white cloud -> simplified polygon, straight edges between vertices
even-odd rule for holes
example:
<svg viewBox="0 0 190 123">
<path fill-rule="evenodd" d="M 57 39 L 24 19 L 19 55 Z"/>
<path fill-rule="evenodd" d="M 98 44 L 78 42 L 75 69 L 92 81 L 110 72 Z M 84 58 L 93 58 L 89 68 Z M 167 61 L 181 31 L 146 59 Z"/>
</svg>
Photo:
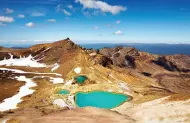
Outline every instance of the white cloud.
<svg viewBox="0 0 190 123">
<path fill-rule="evenodd" d="M 34 40 L 34 42 L 42 42 L 44 40 Z"/>
<path fill-rule="evenodd" d="M 70 4 L 66 7 L 72 10 L 73 8 L 74 7 Z"/>
<path fill-rule="evenodd" d="M 56 19 L 48 19 L 48 22 L 55 23 L 56 21 Z"/>
<path fill-rule="evenodd" d="M 14 21 L 14 18 L 6 16 L 0 16 L 0 22 L 11 23 Z"/>
<path fill-rule="evenodd" d="M 71 13 L 64 9 L 63 8 L 63 13 L 68 16 L 71 16 Z"/>
<path fill-rule="evenodd" d="M 24 14 L 20 14 L 19 13 L 18 18 L 25 18 L 25 15 Z"/>
<path fill-rule="evenodd" d="M 14 12 L 14 10 L 9 8 L 5 8 L 5 12 L 8 14 L 10 14 Z"/>
<path fill-rule="evenodd" d="M 30 15 L 33 16 L 40 17 L 41 16 L 45 16 L 45 14 L 40 12 L 34 12 Z"/>
<path fill-rule="evenodd" d="M 94 26 L 93 28 L 94 30 L 98 30 L 100 28 L 98 26 Z"/>
<path fill-rule="evenodd" d="M 24 25 L 28 27 L 31 28 L 29 27 L 34 27 L 36 25 L 32 22 L 30 22 Z"/>
<path fill-rule="evenodd" d="M 6 26 L 6 24 L 5 24 L 1 22 L 0 21 L 0 26 Z"/>
<path fill-rule="evenodd" d="M 123 35 L 125 34 L 121 31 L 117 31 L 112 34 L 116 35 Z"/>
<path fill-rule="evenodd" d="M 110 5 L 105 2 L 104 2 L 97 0 L 75 0 L 76 3 L 78 3 L 78 2 L 83 5 L 84 8 L 94 9 L 98 9 L 102 11 L 103 12 L 108 12 L 113 14 L 114 15 L 115 15 L 121 12 L 122 11 L 126 11 L 127 9 L 126 7 L 115 5 L 114 6 Z"/>
<path fill-rule="evenodd" d="M 120 24 L 121 22 L 122 21 L 118 20 L 117 19 L 116 24 Z"/>
<path fill-rule="evenodd" d="M 13 42 L 27 42 L 27 40 L 26 40 L 20 39 L 22 40 L 10 40 Z"/>
<path fill-rule="evenodd" d="M 58 12 L 63 12 L 65 15 L 70 16 L 71 16 L 71 13 L 69 12 L 65 9 L 64 8 L 62 4 L 58 4 L 60 5 L 57 5 L 56 10 Z"/>
<path fill-rule="evenodd" d="M 60 4 L 56 6 L 56 11 L 58 12 L 62 10 L 63 9 L 63 5 L 61 4 Z"/>
</svg>

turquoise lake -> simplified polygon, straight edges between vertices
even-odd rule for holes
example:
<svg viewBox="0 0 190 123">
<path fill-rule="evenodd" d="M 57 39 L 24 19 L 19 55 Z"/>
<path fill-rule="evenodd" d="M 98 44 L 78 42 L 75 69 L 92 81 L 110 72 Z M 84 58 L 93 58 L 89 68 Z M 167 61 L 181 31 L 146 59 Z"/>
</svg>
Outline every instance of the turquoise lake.
<svg viewBox="0 0 190 123">
<path fill-rule="evenodd" d="M 67 90 L 61 90 L 57 93 L 60 94 L 61 94 L 65 95 L 71 93 Z"/>
<path fill-rule="evenodd" d="M 86 76 L 77 76 L 76 78 L 75 76 L 75 80 L 78 82 L 76 83 L 83 84 L 87 78 Z"/>
<path fill-rule="evenodd" d="M 78 92 L 76 95 L 75 101 L 77 106 L 80 107 L 84 107 L 89 106 L 93 107 L 109 109 L 114 108 L 120 105 L 129 99 L 129 97 L 127 95 L 114 93 L 101 91 L 94 91 L 92 92 L 85 93 L 83 92 Z"/>
</svg>

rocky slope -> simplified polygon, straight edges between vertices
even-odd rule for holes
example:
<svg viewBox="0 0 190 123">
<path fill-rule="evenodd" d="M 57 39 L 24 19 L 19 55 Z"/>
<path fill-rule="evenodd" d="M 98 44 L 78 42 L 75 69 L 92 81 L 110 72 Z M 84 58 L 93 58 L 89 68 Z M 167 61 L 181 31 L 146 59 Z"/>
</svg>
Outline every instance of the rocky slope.
<svg viewBox="0 0 190 123">
<path fill-rule="evenodd" d="M 168 70 L 166 71 L 183 72 L 190 72 L 190 56 L 182 55 L 178 54 L 178 55 L 165 56 L 161 56 L 143 52 L 137 50 L 137 49 L 129 47 L 118 47 L 114 48 L 108 48 L 100 49 L 99 53 L 111 59 L 112 60 L 114 65 L 123 68 L 131 68 L 136 69 L 142 72 L 144 70 L 140 68 L 143 66 L 143 68 L 148 64 L 149 65 L 153 67 L 145 68 L 144 71 L 151 72 L 149 71 L 154 71 L 154 69 L 158 71 L 161 69 Z M 159 67 L 160 67 L 160 69 L 156 69 Z"/>
<path fill-rule="evenodd" d="M 52 43 L 36 45 L 26 49 L 18 49 L 0 48 L 0 87 L 1 91 L 0 100 L 1 119 L 9 123 L 32 122 L 41 122 L 48 123 L 50 118 L 55 122 L 66 122 L 71 119 L 75 122 L 133 122 L 141 123 L 148 122 L 181 122 L 185 123 L 190 121 L 189 116 L 189 112 L 184 110 L 190 108 L 189 102 L 190 96 L 190 56 L 182 55 L 178 55 L 162 56 L 139 51 L 136 48 L 126 47 L 104 48 L 99 50 L 85 49 L 75 44 L 69 39 L 62 40 Z M 125 94 L 130 97 L 130 101 L 124 103 L 116 108 L 109 110 L 85 108 L 86 109 L 78 109 L 74 101 L 74 97 L 77 92 L 84 92 L 95 91 L 97 90 L 108 91 Z M 4 100 L 15 95 L 22 98 L 17 100 L 20 103 L 16 103 L 17 108 L 13 108 L 7 112 L 3 106 L 9 103 Z M 77 84 L 74 80 L 74 78 L 79 75 L 84 75 L 88 78 L 84 84 Z M 56 93 L 61 89 L 69 90 L 71 93 L 65 96 Z M 55 100 L 57 99 L 65 101 L 64 105 L 55 105 Z M 25 88 L 30 95 L 21 96 L 23 91 L 21 88 Z M 169 109 L 171 112 L 164 115 Z M 90 111 L 92 114 L 88 115 Z M 100 118 L 99 114 L 102 114 Z"/>
<path fill-rule="evenodd" d="M 111 59 L 114 65 L 119 67 L 122 69 L 129 69 L 129 68 L 133 71 L 135 71 L 142 74 L 143 75 L 148 77 L 155 78 L 159 83 L 160 84 L 168 90 L 174 93 L 182 92 L 187 93 L 185 92 L 189 92 L 190 88 L 189 82 L 190 80 L 190 74 L 189 76 L 190 68 L 190 56 L 178 54 L 176 55 L 165 56 L 161 56 L 144 52 L 138 51 L 137 49 L 129 47 L 118 47 L 114 48 L 105 48 L 100 50 L 99 53 Z"/>
</svg>

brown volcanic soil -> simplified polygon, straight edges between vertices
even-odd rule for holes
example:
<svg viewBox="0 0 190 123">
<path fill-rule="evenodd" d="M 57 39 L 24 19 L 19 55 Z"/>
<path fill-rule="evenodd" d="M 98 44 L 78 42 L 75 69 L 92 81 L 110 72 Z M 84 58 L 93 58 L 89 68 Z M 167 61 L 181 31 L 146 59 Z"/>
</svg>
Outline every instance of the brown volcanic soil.
<svg viewBox="0 0 190 123">
<path fill-rule="evenodd" d="M 114 65 L 123 68 L 132 68 L 140 71 L 141 72 L 146 72 L 152 74 L 156 73 L 160 71 L 164 71 L 181 72 L 190 72 L 190 56 L 184 55 L 178 55 L 162 56 L 151 54 L 145 52 L 141 52 L 135 49 L 136 48 L 126 47 L 118 47 L 114 48 L 106 48 L 100 49 L 100 53 L 109 58 L 112 60 Z"/>
<path fill-rule="evenodd" d="M 25 84 L 24 82 L 20 82 L 16 80 L 12 77 L 16 76 L 12 73 L 7 71 L 1 71 L 0 69 L 0 102 L 1 102 L 5 99 L 11 97 L 17 93 L 19 91 L 20 87 L 24 85 Z"/>
<path fill-rule="evenodd" d="M 105 48 L 100 50 L 100 53 L 108 57 L 112 60 L 114 65 L 119 67 L 118 68 L 114 70 L 119 71 L 125 71 L 121 69 L 125 69 L 129 71 L 128 73 L 133 75 L 137 77 L 139 73 L 145 76 L 156 79 L 156 80 L 162 87 L 171 92 L 176 93 L 190 93 L 190 64 L 190 56 L 184 55 L 178 55 L 162 56 L 141 52 L 133 48 L 121 47 L 118 47 L 114 48 Z"/>
<path fill-rule="evenodd" d="M 131 123 L 135 121 L 127 116 L 122 116 L 122 115 L 112 111 L 102 109 L 92 108 L 88 107 L 90 108 L 85 108 L 81 109 L 77 108 L 77 109 L 61 111 L 52 112 L 47 115 L 46 113 L 46 115 L 42 112 L 40 110 L 34 109 L 26 109 L 18 112 L 13 115 L 14 119 L 10 120 L 8 123 L 49 123 L 90 123 Z M 15 119 L 17 120 L 14 120 Z"/>
<path fill-rule="evenodd" d="M 1 80 L 0 83 L 0 102 L 1 102 L 5 99 L 11 97 L 17 93 L 19 91 L 20 87 L 22 87 L 24 84 L 24 82 L 20 82 L 15 80 L 9 80 L 5 79 L 7 80 Z"/>
<path fill-rule="evenodd" d="M 24 56 L 26 57 L 30 55 L 31 55 L 37 59 L 43 59 L 39 61 L 47 64 L 51 64 L 55 62 L 55 61 L 60 62 L 60 58 L 64 56 L 64 55 L 68 55 L 73 52 L 81 48 L 77 45 L 75 45 L 69 38 L 67 39 L 58 41 L 54 43 L 41 44 L 35 45 L 29 48 L 25 49 L 19 49 L 1 48 L 0 51 L 0 59 L 2 60 L 6 57 L 7 59 L 10 58 L 9 54 L 10 52 L 13 56 L 13 58 L 19 58 L 20 56 L 24 57 Z M 66 60 L 68 59 L 63 59 Z"/>
<path fill-rule="evenodd" d="M 146 113 L 151 118 L 156 119 L 155 121 L 161 122 L 165 119 L 170 119 L 170 122 L 176 121 L 175 116 L 180 118 L 187 117 L 189 112 L 182 111 L 184 109 L 188 109 L 190 105 L 189 100 L 190 91 L 189 56 L 181 55 L 161 56 L 138 51 L 134 48 L 126 48 L 122 47 L 110 48 L 105 48 L 98 51 L 84 49 L 76 45 L 68 39 L 49 44 L 42 44 L 33 46 L 27 49 L 12 49 L 0 48 L 0 59 L 1 59 L 10 52 L 16 57 L 30 55 L 35 56 L 35 59 L 41 59 L 39 62 L 51 65 L 57 63 L 61 66 L 56 70 L 52 72 L 51 68 L 35 68 L 10 66 L 6 68 L 12 68 L 30 72 L 50 73 L 57 73 L 62 74 L 65 81 L 66 82 L 74 77 L 80 75 L 73 72 L 74 68 L 79 67 L 83 70 L 79 73 L 88 77 L 88 82 L 83 85 L 74 84 L 67 86 L 63 84 L 54 85 L 50 82 L 48 77 L 33 79 L 37 84 L 39 86 L 32 88 L 36 90 L 33 94 L 25 97 L 23 102 L 18 105 L 21 110 L 15 110 L 12 116 L 16 116 L 15 123 L 19 120 L 27 122 L 32 121 L 31 122 L 67 122 L 72 119 L 75 122 L 135 122 L 133 119 L 137 118 L 139 123 L 147 122 Z M 114 109 L 123 115 L 121 115 L 110 111 L 98 109 L 90 108 L 70 110 L 64 110 L 60 111 L 52 105 L 52 101 L 58 98 L 65 99 L 65 96 L 55 94 L 62 89 L 66 89 L 70 91 L 72 95 L 79 91 L 89 92 L 87 91 L 101 90 L 106 91 L 110 90 L 113 92 L 126 94 L 132 96 L 133 99 Z M 38 75 L 28 74 L 17 74 L 13 76 L 23 75 L 27 77 L 32 78 Z M 13 77 L 12 73 L 5 74 L 7 75 L 0 76 L 0 78 L 6 79 L 10 76 Z M 166 98 L 166 105 L 158 102 L 164 98 Z M 126 88 L 119 87 L 120 82 L 126 84 Z M 171 110 L 170 115 L 164 115 L 169 110 Z M 41 74 L 41 76 L 48 76 L 55 77 L 55 75 L 45 75 Z M 179 104 L 175 101 L 181 101 Z M 178 111 L 183 115 L 179 115 Z M 13 123 L 14 119 L 10 122 Z"/>
<path fill-rule="evenodd" d="M 159 83 L 166 88 L 172 92 L 177 93 L 190 93 L 190 74 L 160 74 L 155 76 L 158 80 Z"/>
</svg>

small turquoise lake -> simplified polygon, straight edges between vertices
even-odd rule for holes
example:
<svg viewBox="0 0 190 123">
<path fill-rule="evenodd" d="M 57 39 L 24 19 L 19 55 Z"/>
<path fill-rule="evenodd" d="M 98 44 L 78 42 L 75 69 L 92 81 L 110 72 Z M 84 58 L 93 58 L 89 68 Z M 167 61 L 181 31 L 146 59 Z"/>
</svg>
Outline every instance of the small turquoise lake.
<svg viewBox="0 0 190 123">
<path fill-rule="evenodd" d="M 65 95 L 71 93 L 67 90 L 60 90 L 60 92 L 59 90 L 57 94 L 61 94 Z"/>
<path fill-rule="evenodd" d="M 82 92 L 78 92 L 75 97 L 75 101 L 77 106 L 80 107 L 84 107 L 89 106 L 93 107 L 109 109 L 114 108 L 121 105 L 122 104 L 128 100 L 130 98 L 127 95 L 114 93 L 101 91 L 94 91 L 92 92 L 87 92 L 89 93 Z"/>
<path fill-rule="evenodd" d="M 78 76 L 76 77 L 75 78 L 76 82 L 80 84 L 83 84 L 87 78 L 86 76 Z"/>
</svg>

